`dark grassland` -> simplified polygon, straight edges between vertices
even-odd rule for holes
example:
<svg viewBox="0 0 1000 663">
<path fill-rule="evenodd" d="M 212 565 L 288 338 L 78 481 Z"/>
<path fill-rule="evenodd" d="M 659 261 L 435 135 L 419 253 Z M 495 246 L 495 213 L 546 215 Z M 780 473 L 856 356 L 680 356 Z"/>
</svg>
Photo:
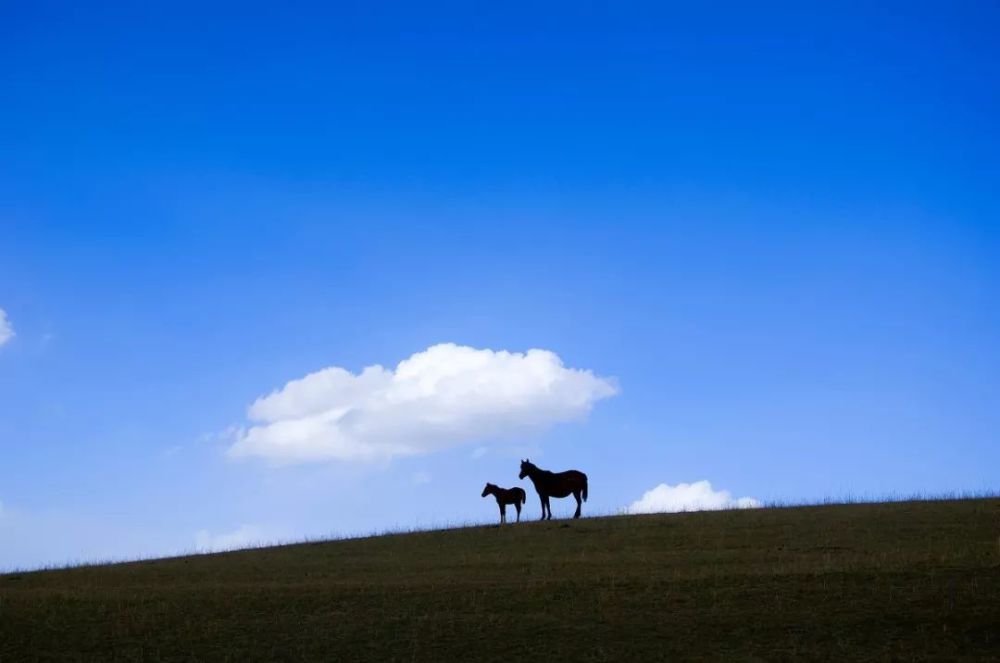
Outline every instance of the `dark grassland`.
<svg viewBox="0 0 1000 663">
<path fill-rule="evenodd" d="M 45 660 L 494 660 L 523 661 L 848 659 L 1000 660 L 1000 499 L 821 506 L 526 523 L 294 545 L 221 554 L 0 576 L 0 661 Z"/>
</svg>

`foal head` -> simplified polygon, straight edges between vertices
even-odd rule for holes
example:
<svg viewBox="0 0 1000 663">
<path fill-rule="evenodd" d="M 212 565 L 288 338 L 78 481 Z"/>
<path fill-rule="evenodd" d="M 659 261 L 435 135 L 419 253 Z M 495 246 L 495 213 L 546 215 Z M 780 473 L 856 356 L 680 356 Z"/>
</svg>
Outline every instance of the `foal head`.
<svg viewBox="0 0 1000 663">
<path fill-rule="evenodd" d="M 527 459 L 521 461 L 519 479 L 523 479 L 534 471 L 536 471 L 538 468 Z"/>
<path fill-rule="evenodd" d="M 483 491 L 481 496 L 484 497 L 496 491 L 497 486 L 493 484 L 487 483 Z"/>
</svg>

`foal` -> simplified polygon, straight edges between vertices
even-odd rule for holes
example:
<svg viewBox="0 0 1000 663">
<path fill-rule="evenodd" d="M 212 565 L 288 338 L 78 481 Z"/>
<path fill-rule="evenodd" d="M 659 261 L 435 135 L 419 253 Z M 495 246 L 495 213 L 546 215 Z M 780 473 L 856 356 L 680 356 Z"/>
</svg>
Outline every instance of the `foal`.
<svg viewBox="0 0 1000 663">
<path fill-rule="evenodd" d="M 506 505 L 513 504 L 517 512 L 517 522 L 519 522 L 522 504 L 526 501 L 526 494 L 524 490 L 518 487 L 507 489 L 501 488 L 491 483 L 487 483 L 482 493 L 482 497 L 493 494 L 500 510 L 501 524 L 506 523 Z"/>
</svg>

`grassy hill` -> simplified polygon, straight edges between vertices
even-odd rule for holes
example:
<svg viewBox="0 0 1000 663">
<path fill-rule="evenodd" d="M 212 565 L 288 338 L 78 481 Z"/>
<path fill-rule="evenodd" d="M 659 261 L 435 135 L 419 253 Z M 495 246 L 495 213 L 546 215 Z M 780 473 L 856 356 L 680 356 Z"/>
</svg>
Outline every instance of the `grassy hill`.
<svg viewBox="0 0 1000 663">
<path fill-rule="evenodd" d="M 474 660 L 573 661 L 689 659 L 858 659 L 999 660 L 1000 644 L 1000 498 L 968 500 L 844 505 L 605 518 L 472 528 L 284 546 L 220 554 L 0 576 L 0 662 L 41 659 L 102 660 Z"/>
</svg>

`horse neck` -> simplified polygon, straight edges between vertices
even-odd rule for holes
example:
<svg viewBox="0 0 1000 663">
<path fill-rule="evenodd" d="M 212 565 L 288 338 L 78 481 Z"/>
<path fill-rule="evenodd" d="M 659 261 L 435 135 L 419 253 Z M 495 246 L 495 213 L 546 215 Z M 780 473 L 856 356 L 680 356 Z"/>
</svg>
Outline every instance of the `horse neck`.
<svg viewBox="0 0 1000 663">
<path fill-rule="evenodd" d="M 540 481 L 545 481 L 546 477 L 552 473 L 541 469 L 536 466 L 535 469 L 529 472 L 528 476 L 536 486 Z"/>
</svg>

